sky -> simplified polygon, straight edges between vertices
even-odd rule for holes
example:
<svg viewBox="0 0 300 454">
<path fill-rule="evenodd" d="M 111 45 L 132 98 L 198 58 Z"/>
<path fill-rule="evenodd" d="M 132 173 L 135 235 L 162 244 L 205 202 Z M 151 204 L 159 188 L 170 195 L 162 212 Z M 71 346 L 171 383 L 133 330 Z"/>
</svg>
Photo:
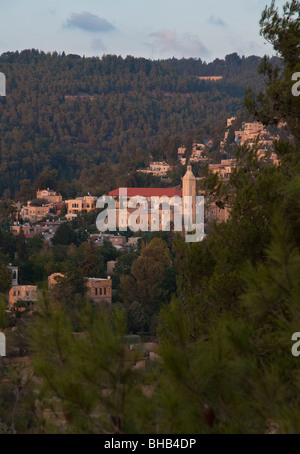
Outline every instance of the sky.
<svg viewBox="0 0 300 454">
<path fill-rule="evenodd" d="M 130 55 L 149 59 L 180 58 L 200 58 L 204 61 L 209 62 L 234 52 L 240 55 L 274 55 L 273 48 L 259 35 L 259 20 L 264 7 L 270 4 L 272 0 L 97 0 L 0 0 L 0 53 L 34 48 L 48 52 L 53 51 L 100 57 L 104 54 L 112 54 L 124 56 Z M 285 0 L 277 0 L 276 4 L 281 12 Z"/>
</svg>

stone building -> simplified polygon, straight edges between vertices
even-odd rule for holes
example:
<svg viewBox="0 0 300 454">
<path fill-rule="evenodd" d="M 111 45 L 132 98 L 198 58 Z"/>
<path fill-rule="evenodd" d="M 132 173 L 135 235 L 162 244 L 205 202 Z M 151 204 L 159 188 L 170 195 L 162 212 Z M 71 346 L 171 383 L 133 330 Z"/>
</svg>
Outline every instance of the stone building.
<svg viewBox="0 0 300 454">
<path fill-rule="evenodd" d="M 212 202 L 205 205 L 205 222 L 211 222 L 216 221 L 217 223 L 222 222 L 227 222 L 230 216 L 230 213 L 231 209 L 229 205 L 226 205 L 222 208 L 218 206 L 215 202 Z"/>
<path fill-rule="evenodd" d="M 9 292 L 9 306 L 10 310 L 18 301 L 21 301 L 25 303 L 24 307 L 24 311 L 25 309 L 29 310 L 33 310 L 34 306 L 34 303 L 38 301 L 38 290 L 37 286 L 33 285 L 13 285 Z"/>
<path fill-rule="evenodd" d="M 171 199 L 176 196 L 181 197 L 182 191 L 176 188 L 120 188 L 113 191 L 109 192 L 109 196 L 114 198 L 116 202 L 117 215 L 116 218 L 116 227 L 123 228 L 126 230 L 127 226 L 131 223 L 130 219 L 131 215 L 136 213 L 137 207 L 128 207 L 127 204 L 130 199 L 134 200 L 134 198 L 143 198 L 146 203 L 146 210 L 141 205 L 137 219 L 139 222 L 140 230 L 145 231 L 155 231 L 162 230 L 162 226 L 164 223 L 164 211 L 162 208 L 162 201 L 166 199 L 164 198 Z M 126 202 L 126 206 L 124 209 L 120 203 L 120 199 L 122 196 Z M 170 216 L 170 220 L 173 221 L 173 211 L 171 208 Z M 152 202 L 155 198 L 156 202 L 154 204 L 156 208 L 153 209 Z"/>
<path fill-rule="evenodd" d="M 86 295 L 91 298 L 94 302 L 99 303 L 105 303 L 112 304 L 112 282 L 109 276 L 107 279 L 103 278 L 86 278 Z M 65 276 L 61 273 L 54 273 L 48 277 L 48 288 L 49 290 L 59 283 L 59 281 Z"/>
<path fill-rule="evenodd" d="M 209 170 L 213 173 L 218 174 L 221 179 L 229 179 L 230 175 L 232 174 L 233 170 L 236 166 L 236 160 L 232 159 L 228 159 L 226 160 L 221 160 L 221 164 L 209 164 Z"/>
<path fill-rule="evenodd" d="M 40 199 L 46 200 L 50 203 L 60 203 L 62 202 L 62 198 L 61 194 L 58 194 L 54 191 L 48 188 L 45 190 L 38 190 L 36 196 L 37 194 L 37 198 Z"/>
<path fill-rule="evenodd" d="M 33 225 L 28 224 L 30 223 L 22 224 L 17 223 L 19 222 L 14 222 L 13 226 L 9 227 L 11 232 L 14 236 L 18 236 L 20 234 L 21 228 L 23 231 L 26 239 L 27 238 L 33 238 L 33 236 L 42 234 L 42 228 L 39 224 Z"/>
<path fill-rule="evenodd" d="M 112 304 L 112 282 L 109 276 L 107 279 L 101 278 L 88 278 L 86 285 L 87 289 L 87 295 L 96 303 L 105 303 Z"/>
<path fill-rule="evenodd" d="M 69 217 L 70 218 L 75 217 L 81 212 L 89 212 L 95 209 L 97 200 L 97 196 L 88 195 L 83 197 L 78 197 L 74 199 L 66 200 L 65 203 L 67 207 L 67 218 Z"/>
<path fill-rule="evenodd" d="M 18 267 L 8 264 L 8 270 L 10 271 L 12 278 L 11 284 L 12 286 L 9 292 L 8 298 L 9 302 L 9 309 L 12 309 L 17 302 L 23 302 L 24 304 L 23 308 L 18 308 L 18 311 L 33 310 L 34 306 L 34 303 L 38 301 L 38 290 L 37 286 L 33 285 L 18 285 Z"/>
<path fill-rule="evenodd" d="M 121 235 L 113 235 L 103 234 L 102 237 L 103 240 L 106 241 L 110 242 L 114 245 L 122 246 L 126 244 L 126 237 Z"/>
<path fill-rule="evenodd" d="M 11 285 L 14 286 L 18 285 L 18 268 L 17 266 L 13 266 L 10 262 L 9 265 L 7 267 L 9 271 L 11 274 L 12 282 L 11 280 Z"/>
<path fill-rule="evenodd" d="M 50 215 L 50 210 L 52 206 L 53 205 L 49 204 L 41 206 L 37 206 L 31 205 L 31 201 L 27 201 L 27 206 L 24 206 L 21 210 L 20 217 L 23 219 L 27 219 L 31 222 L 34 223 L 40 221 L 49 215 Z"/>
<path fill-rule="evenodd" d="M 192 205 L 192 222 L 195 223 L 196 219 L 196 178 L 193 173 L 191 165 L 188 165 L 186 173 L 182 179 L 182 190 L 177 188 L 120 188 L 113 191 L 109 192 L 109 196 L 115 198 L 117 211 L 116 220 L 116 226 L 121 229 L 126 229 L 128 225 L 136 231 L 166 231 L 171 228 L 171 224 L 177 222 L 175 216 L 175 205 L 182 218 L 181 228 L 183 227 L 184 219 L 184 213 L 178 200 L 178 198 L 190 196 Z M 185 213 L 187 213 L 188 201 L 183 199 Z M 130 198 L 134 206 L 127 205 Z M 125 201 L 124 206 L 121 201 Z M 140 205 L 138 209 L 136 205 Z M 110 210 L 114 212 L 114 208 Z M 109 216 L 109 208 L 107 212 Z M 140 202 L 137 198 L 140 198 Z"/>
<path fill-rule="evenodd" d="M 49 276 L 48 277 L 48 289 L 50 289 L 60 281 L 64 276 L 64 274 L 60 273 L 54 273 Z"/>
</svg>

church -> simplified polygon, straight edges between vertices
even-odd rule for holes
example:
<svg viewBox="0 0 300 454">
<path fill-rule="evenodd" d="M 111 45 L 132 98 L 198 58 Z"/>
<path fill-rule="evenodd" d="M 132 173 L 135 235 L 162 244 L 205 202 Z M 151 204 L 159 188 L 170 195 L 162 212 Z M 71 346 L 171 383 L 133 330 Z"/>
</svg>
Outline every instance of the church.
<svg viewBox="0 0 300 454">
<path fill-rule="evenodd" d="M 182 179 L 182 189 L 174 188 L 119 188 L 113 191 L 109 192 L 109 200 L 113 199 L 113 203 L 107 210 L 106 216 L 114 216 L 113 221 L 109 226 L 115 225 L 121 232 L 126 231 L 128 227 L 133 231 L 143 231 L 147 232 L 160 231 L 169 231 L 171 230 L 187 232 L 185 219 L 189 216 L 190 224 L 196 223 L 196 207 L 197 203 L 196 188 L 196 178 L 193 173 L 190 165 L 188 165 L 187 170 Z M 102 220 L 105 218 L 105 212 L 101 216 Z"/>
</svg>

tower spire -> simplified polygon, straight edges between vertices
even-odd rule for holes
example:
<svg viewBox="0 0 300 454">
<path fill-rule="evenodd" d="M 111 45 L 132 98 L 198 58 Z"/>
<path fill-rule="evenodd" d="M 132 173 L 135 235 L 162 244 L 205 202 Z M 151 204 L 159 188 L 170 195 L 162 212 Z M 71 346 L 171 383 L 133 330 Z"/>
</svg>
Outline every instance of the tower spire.
<svg viewBox="0 0 300 454">
<path fill-rule="evenodd" d="M 189 200 L 184 198 L 186 197 L 192 197 L 192 218 L 193 222 L 195 222 L 196 208 L 196 178 L 193 173 L 192 168 L 192 167 L 189 162 L 187 166 L 187 170 L 182 180 L 182 192 L 184 203 L 184 207 L 186 207 L 186 205 L 185 200 Z"/>
</svg>

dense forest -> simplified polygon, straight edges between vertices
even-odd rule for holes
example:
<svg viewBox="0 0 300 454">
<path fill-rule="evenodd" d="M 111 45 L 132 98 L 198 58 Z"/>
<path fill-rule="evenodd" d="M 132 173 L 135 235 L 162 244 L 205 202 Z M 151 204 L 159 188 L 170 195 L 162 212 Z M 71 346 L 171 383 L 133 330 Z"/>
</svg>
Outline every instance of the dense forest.
<svg viewBox="0 0 300 454">
<path fill-rule="evenodd" d="M 41 52 L 37 50 L 25 50 L 21 52 L 8 52 L 0 55 L 0 71 L 6 75 L 7 87 L 6 99 L 2 98 L 0 105 L 0 197 L 25 199 L 38 184 L 47 184 L 47 172 L 56 169 L 54 181 L 50 178 L 50 183 L 66 197 L 72 196 L 87 191 L 97 194 L 113 189 L 119 182 L 118 178 L 131 174 L 128 185 L 145 186 L 152 183 L 144 179 L 137 181 L 131 176 L 135 169 L 146 165 L 151 154 L 154 159 L 175 159 L 177 147 L 167 145 L 184 143 L 187 134 L 192 134 L 195 139 L 201 141 L 209 137 L 221 137 L 228 118 L 242 110 L 245 89 L 250 86 L 256 91 L 264 88 L 264 77 L 256 72 L 261 59 L 254 56 L 241 58 L 236 54 L 227 55 L 224 60 L 217 59 L 208 64 L 198 59 L 174 59 L 154 61 L 129 56 L 125 58 L 107 54 L 100 58 L 81 58 L 80 56 Z M 196 76 L 221 75 L 223 79 L 217 82 L 200 81 Z M 44 178 L 37 180 L 44 171 Z M 279 58 L 273 58 L 273 62 L 279 62 Z"/>
</svg>

